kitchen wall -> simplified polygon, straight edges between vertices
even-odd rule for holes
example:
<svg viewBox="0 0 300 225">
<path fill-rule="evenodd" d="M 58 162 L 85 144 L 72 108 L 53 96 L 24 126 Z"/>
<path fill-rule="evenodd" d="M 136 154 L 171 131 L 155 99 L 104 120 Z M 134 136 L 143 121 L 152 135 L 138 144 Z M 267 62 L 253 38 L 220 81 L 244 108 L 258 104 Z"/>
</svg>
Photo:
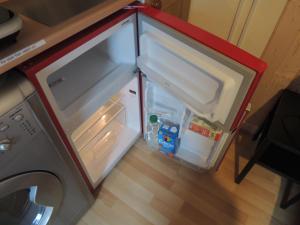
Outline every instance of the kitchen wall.
<svg viewBox="0 0 300 225">
<path fill-rule="evenodd" d="M 282 89 L 289 87 L 292 89 L 300 92 L 300 0 L 289 0 L 286 7 L 268 44 L 262 56 L 263 59 L 268 63 L 269 67 L 263 77 L 252 99 L 252 109 L 245 124 L 247 129 L 254 130 L 265 118 L 278 96 L 278 92 Z"/>
<path fill-rule="evenodd" d="M 239 5 L 240 0 L 191 0 L 189 15 L 188 21 L 193 24 L 202 28 L 224 39 L 228 39 L 230 34 L 231 30 Z"/>
<path fill-rule="evenodd" d="M 178 17 L 184 20 L 187 20 L 189 15 L 190 5 L 191 0 L 144 0 L 145 3 L 150 5 L 163 11 Z"/>
<path fill-rule="evenodd" d="M 189 22 L 225 39 L 256 56 L 260 58 L 272 34 L 288 0 L 191 0 L 189 15 L 188 20 Z"/>
</svg>

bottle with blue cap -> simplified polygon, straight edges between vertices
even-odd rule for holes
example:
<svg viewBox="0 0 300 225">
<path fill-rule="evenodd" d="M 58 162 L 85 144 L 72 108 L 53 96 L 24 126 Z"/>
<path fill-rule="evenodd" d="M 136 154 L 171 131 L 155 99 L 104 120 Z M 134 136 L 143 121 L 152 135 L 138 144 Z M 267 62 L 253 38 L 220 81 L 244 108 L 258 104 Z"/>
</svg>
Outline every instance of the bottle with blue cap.
<svg viewBox="0 0 300 225">
<path fill-rule="evenodd" d="M 157 149 L 159 148 L 158 141 L 158 135 L 159 125 L 158 116 L 154 114 L 151 114 L 149 118 L 147 134 L 147 141 L 150 146 Z"/>
</svg>

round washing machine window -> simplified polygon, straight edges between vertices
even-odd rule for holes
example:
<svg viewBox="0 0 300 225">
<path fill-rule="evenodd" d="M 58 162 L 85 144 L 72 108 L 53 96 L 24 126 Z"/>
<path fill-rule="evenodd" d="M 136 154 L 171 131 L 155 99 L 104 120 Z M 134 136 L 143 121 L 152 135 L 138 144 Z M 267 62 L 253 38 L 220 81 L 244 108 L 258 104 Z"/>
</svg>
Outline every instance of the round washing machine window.
<svg viewBox="0 0 300 225">
<path fill-rule="evenodd" d="M 51 217 L 53 211 L 53 207 L 41 205 L 36 203 L 34 199 L 35 198 L 34 193 L 37 188 L 35 186 L 30 188 L 17 191 L 1 199 L 0 200 L 0 224 L 21 225 L 19 224 L 42 225 L 46 225 Z"/>
<path fill-rule="evenodd" d="M 3 180 L 0 184 L 0 224 L 19 225 L 46 225 L 55 218 L 55 215 L 59 209 L 63 198 L 63 192 L 62 185 L 56 176 L 49 173 L 41 172 L 33 172 L 19 175 Z"/>
</svg>

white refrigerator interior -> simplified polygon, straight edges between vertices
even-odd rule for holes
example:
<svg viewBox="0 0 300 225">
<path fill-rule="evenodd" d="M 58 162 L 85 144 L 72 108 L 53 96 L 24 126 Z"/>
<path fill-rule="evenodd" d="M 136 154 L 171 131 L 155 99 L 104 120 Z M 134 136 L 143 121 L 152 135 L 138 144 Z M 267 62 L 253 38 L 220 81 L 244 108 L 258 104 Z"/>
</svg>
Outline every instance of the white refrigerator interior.
<svg viewBox="0 0 300 225">
<path fill-rule="evenodd" d="M 189 108 L 182 102 L 158 85 L 144 78 L 144 125 L 146 131 L 149 124 L 149 119 L 150 115 L 158 115 L 159 118 L 163 120 L 167 120 L 179 125 L 180 129 L 179 133 L 180 143 L 175 157 L 177 157 L 198 167 L 208 169 L 214 166 L 220 154 L 222 153 L 223 147 L 229 135 L 225 131 L 223 134 L 221 140 L 217 141 L 199 134 L 188 129 L 188 126 L 193 115 Z M 144 136 L 148 136 L 146 132 Z"/>
<path fill-rule="evenodd" d="M 76 152 L 93 186 L 96 187 L 107 174 L 136 141 L 141 134 L 141 124 L 140 101 L 139 83 L 136 71 L 137 44 L 136 37 L 135 17 L 130 17 L 123 23 L 118 24 L 66 55 L 43 70 L 39 72 L 39 79 L 55 112 L 58 117 L 69 140 Z"/>
<path fill-rule="evenodd" d="M 90 179 L 95 188 L 120 159 L 135 142 L 142 132 L 142 119 L 144 123 L 144 132 L 147 132 L 148 118 L 151 113 L 156 113 L 160 116 L 180 125 L 180 145 L 177 153 L 177 157 L 199 167 L 208 168 L 213 167 L 222 151 L 225 143 L 230 135 L 228 129 L 234 118 L 232 111 L 238 107 L 246 93 L 240 94 L 241 87 L 247 88 L 251 82 L 250 78 L 245 85 L 244 76 L 238 72 L 201 52 L 196 50 L 157 28 L 151 25 L 151 21 L 145 20 L 141 16 L 138 24 L 136 15 L 132 15 L 67 54 L 37 73 L 38 79 L 67 136 Z M 215 141 L 189 130 L 188 125 L 193 115 L 197 115 L 220 127 L 224 130 L 221 140 Z M 138 68 L 143 75 L 143 80 L 139 78 Z M 143 107 L 139 104 L 143 98 Z"/>
<path fill-rule="evenodd" d="M 106 176 L 112 168 L 121 158 L 134 143 L 140 135 L 141 131 L 140 122 L 140 103 L 137 78 L 135 78 L 127 84 L 114 96 L 104 105 L 97 111 L 94 120 L 80 133 L 76 136 L 72 136 L 73 143 L 78 151 L 81 158 L 93 183 L 96 184 Z"/>
</svg>

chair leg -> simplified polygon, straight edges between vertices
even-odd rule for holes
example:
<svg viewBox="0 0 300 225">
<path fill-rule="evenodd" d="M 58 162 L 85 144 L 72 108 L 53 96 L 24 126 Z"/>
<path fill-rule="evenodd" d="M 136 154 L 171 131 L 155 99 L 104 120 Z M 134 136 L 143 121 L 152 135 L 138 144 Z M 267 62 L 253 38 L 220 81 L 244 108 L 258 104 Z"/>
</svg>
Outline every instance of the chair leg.
<svg viewBox="0 0 300 225">
<path fill-rule="evenodd" d="M 280 99 L 278 99 L 271 111 L 269 113 L 265 120 L 259 127 L 255 133 L 252 138 L 252 141 L 256 141 L 259 137 L 261 133 L 263 133 L 266 128 L 267 130 L 272 120 L 278 104 Z"/>
<path fill-rule="evenodd" d="M 289 199 L 290 191 L 291 193 L 293 182 L 289 180 L 288 180 L 285 188 L 283 196 L 281 201 L 280 206 L 283 209 L 285 209 L 292 205 L 300 200 L 300 193 L 293 197 Z"/>
<path fill-rule="evenodd" d="M 244 168 L 235 178 L 235 182 L 238 184 L 242 183 L 241 182 L 248 173 L 252 168 L 256 162 L 256 159 L 252 159 L 254 158 L 250 159 L 246 166 Z"/>
<path fill-rule="evenodd" d="M 252 138 L 252 141 L 256 141 L 257 140 L 264 129 L 266 125 L 266 122 L 262 122 L 264 123 L 260 125 L 260 126 L 255 133 Z"/>
<path fill-rule="evenodd" d="M 257 139 L 261 136 L 259 135 L 264 135 L 265 131 L 266 133 L 268 129 L 272 120 L 273 116 L 269 115 L 268 117 L 261 125 L 252 137 L 252 141 L 257 141 Z"/>
<path fill-rule="evenodd" d="M 254 165 L 258 160 L 267 148 L 269 144 L 269 142 L 265 139 L 258 147 L 254 155 L 248 162 L 241 172 L 235 178 L 235 182 L 238 184 L 242 183 L 241 182 L 248 173 L 252 168 Z"/>
<path fill-rule="evenodd" d="M 280 205 L 281 208 L 285 209 L 287 208 L 287 204 L 289 197 L 292 187 L 292 182 L 289 180 L 288 179 L 284 190 L 284 191 Z"/>
</svg>

